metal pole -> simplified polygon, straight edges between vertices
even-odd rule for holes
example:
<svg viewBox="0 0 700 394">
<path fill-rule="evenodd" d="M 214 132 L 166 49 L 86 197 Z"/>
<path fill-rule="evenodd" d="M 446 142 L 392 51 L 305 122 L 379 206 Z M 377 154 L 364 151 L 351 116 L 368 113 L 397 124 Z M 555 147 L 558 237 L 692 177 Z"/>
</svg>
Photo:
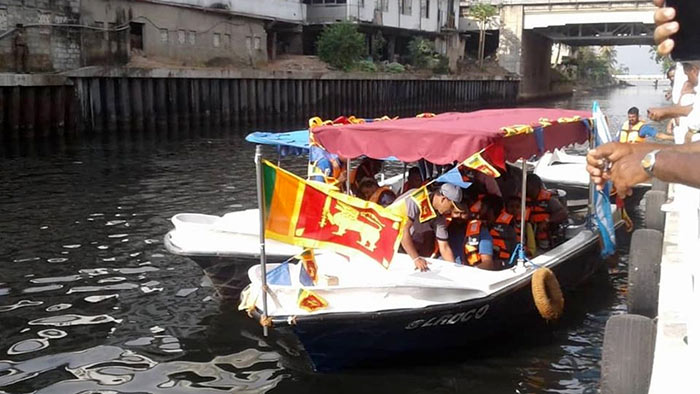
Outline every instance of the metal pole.
<svg viewBox="0 0 700 394">
<path fill-rule="evenodd" d="M 263 319 L 267 319 L 268 315 L 267 300 L 266 264 L 265 241 L 265 224 L 264 220 L 265 216 L 264 207 L 264 202 L 262 166 L 262 146 L 257 144 L 255 154 L 255 160 L 257 183 L 257 195 L 259 210 L 260 234 L 259 238 L 261 274 L 263 309 Z M 263 335 L 268 336 L 268 327 L 263 324 Z"/>
<path fill-rule="evenodd" d="M 346 194 L 350 195 L 351 194 L 350 185 L 350 165 L 351 159 L 349 158 L 347 159 L 346 160 Z"/>
<path fill-rule="evenodd" d="M 521 202 L 521 250 L 525 251 L 525 241 L 527 233 L 525 225 L 526 219 L 526 207 L 527 177 L 527 162 L 523 157 L 522 162 L 522 179 Z M 518 258 L 518 263 L 523 265 L 524 261 L 520 258 Z"/>
<path fill-rule="evenodd" d="M 405 161 L 403 164 L 403 176 L 401 190 L 399 194 L 403 194 L 402 193 L 405 188 L 406 181 L 407 179 L 406 170 L 407 172 L 407 164 Z"/>
<path fill-rule="evenodd" d="M 589 221 L 590 220 L 595 210 L 594 204 L 595 190 L 595 186 L 591 178 L 589 185 L 588 208 L 588 213 L 587 217 Z M 589 133 L 589 150 L 595 149 L 595 130 L 597 127 L 594 120 L 594 126 L 593 131 Z"/>
</svg>

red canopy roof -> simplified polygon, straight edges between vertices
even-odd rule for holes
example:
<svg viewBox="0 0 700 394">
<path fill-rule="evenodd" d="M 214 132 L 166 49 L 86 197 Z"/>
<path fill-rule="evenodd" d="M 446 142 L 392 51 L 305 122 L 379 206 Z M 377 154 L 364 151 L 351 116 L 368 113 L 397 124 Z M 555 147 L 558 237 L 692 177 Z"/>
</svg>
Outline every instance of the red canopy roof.
<svg viewBox="0 0 700 394">
<path fill-rule="evenodd" d="M 475 111 L 468 113 L 446 113 L 430 118 L 407 118 L 358 124 L 324 126 L 316 127 L 311 130 L 316 140 L 328 151 L 346 158 L 355 158 L 363 155 L 374 158 L 384 158 L 393 156 L 404 162 L 413 162 L 422 158 L 436 164 L 447 164 L 464 159 L 494 143 L 504 151 L 506 160 L 513 161 L 523 157 L 527 158 L 540 154 L 534 129 L 543 128 L 543 143 L 545 151 L 587 141 L 589 132 L 583 120 L 591 117 L 591 112 L 555 109 L 531 108 L 513 108 Z M 510 128 L 507 135 L 505 127 Z"/>
</svg>

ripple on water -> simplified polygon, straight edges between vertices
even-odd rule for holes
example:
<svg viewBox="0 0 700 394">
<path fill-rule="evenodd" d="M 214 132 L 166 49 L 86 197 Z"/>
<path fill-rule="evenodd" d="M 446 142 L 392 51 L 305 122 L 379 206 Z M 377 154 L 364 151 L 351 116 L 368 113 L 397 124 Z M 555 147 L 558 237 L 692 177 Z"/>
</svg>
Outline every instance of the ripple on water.
<svg viewBox="0 0 700 394">
<path fill-rule="evenodd" d="M 38 351 L 47 348 L 49 345 L 49 340 L 45 338 L 31 338 L 16 343 L 11 346 L 7 351 L 7 355 L 16 355 L 29 353 Z"/>
<path fill-rule="evenodd" d="M 110 323 L 121 323 L 122 319 L 116 319 L 108 315 L 85 316 L 74 314 L 67 314 L 56 316 L 46 317 L 33 320 L 28 323 L 30 325 L 38 325 L 62 327 L 67 326 L 88 325 L 92 325 Z"/>
<path fill-rule="evenodd" d="M 62 304 L 57 304 L 47 307 L 46 310 L 48 312 L 54 312 L 68 309 L 73 306 L 72 305 L 67 303 L 60 303 Z"/>
<path fill-rule="evenodd" d="M 32 293 L 37 293 L 56 290 L 63 288 L 63 284 L 51 284 L 51 285 L 32 287 L 28 287 L 23 289 L 22 292 L 27 294 Z"/>
<path fill-rule="evenodd" d="M 110 299 L 115 298 L 115 299 L 119 297 L 119 295 L 117 294 L 109 294 L 107 295 L 101 295 L 89 296 L 84 298 L 85 301 L 91 303 L 97 303 Z"/>
<path fill-rule="evenodd" d="M 18 309 L 24 307 L 36 306 L 44 304 L 43 303 L 43 301 L 21 300 L 16 303 L 11 305 L 8 305 L 0 306 L 0 312 L 6 312 Z"/>
</svg>

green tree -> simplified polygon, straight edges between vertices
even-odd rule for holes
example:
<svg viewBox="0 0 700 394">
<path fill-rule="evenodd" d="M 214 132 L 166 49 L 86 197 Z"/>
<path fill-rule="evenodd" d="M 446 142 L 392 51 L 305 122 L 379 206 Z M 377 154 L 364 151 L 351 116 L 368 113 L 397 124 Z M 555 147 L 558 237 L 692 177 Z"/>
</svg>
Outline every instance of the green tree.
<svg viewBox="0 0 700 394">
<path fill-rule="evenodd" d="M 649 52 L 651 59 L 661 66 L 663 73 L 666 73 L 670 68 L 674 66 L 674 62 L 668 55 L 664 56 L 659 55 L 657 51 L 657 46 L 655 45 L 649 48 Z"/>
<path fill-rule="evenodd" d="M 469 6 L 468 16 L 477 21 L 479 26 L 479 38 L 478 57 L 479 67 L 483 67 L 484 54 L 485 50 L 485 38 L 486 28 L 489 23 L 494 20 L 495 16 L 498 15 L 498 9 L 494 6 L 490 4 L 478 3 Z"/>
<path fill-rule="evenodd" d="M 418 68 L 428 68 L 430 65 L 435 53 L 435 49 L 433 43 L 421 37 L 413 37 L 409 43 L 408 48 L 411 64 Z"/>
<path fill-rule="evenodd" d="M 350 70 L 357 61 L 366 55 L 367 51 L 366 43 L 364 35 L 358 31 L 356 25 L 348 22 L 340 22 L 325 27 L 319 37 L 316 43 L 319 58 L 335 68 L 346 71 Z"/>
</svg>

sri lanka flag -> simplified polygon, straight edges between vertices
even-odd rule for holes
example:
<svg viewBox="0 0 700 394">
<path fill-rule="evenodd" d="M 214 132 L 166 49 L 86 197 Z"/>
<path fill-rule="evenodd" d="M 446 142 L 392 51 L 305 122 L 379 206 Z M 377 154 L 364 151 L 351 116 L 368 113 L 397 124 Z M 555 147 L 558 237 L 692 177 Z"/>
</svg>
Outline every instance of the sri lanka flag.
<svg viewBox="0 0 700 394">
<path fill-rule="evenodd" d="M 343 194 L 331 186 L 316 182 L 306 181 L 266 161 L 262 162 L 265 223 L 265 235 L 271 239 L 308 248 L 324 248 L 347 254 L 361 253 L 388 267 L 400 242 L 405 221 L 405 218 L 390 211 L 376 204 Z"/>
</svg>

